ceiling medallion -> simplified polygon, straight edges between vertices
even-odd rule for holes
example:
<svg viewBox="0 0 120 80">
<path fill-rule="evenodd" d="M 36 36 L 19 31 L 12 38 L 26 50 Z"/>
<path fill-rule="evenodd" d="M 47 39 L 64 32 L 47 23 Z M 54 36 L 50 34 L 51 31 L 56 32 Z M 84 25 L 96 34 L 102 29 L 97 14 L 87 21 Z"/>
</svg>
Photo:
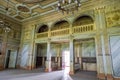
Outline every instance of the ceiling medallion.
<svg viewBox="0 0 120 80">
<path fill-rule="evenodd" d="M 44 0 L 15 0 L 21 3 L 31 4 L 36 3 L 43 1 L 46 1 Z"/>
<path fill-rule="evenodd" d="M 17 10 L 21 12 L 26 12 L 24 13 L 30 12 L 30 10 L 26 5 L 20 4 L 18 5 L 17 6 Z"/>
</svg>

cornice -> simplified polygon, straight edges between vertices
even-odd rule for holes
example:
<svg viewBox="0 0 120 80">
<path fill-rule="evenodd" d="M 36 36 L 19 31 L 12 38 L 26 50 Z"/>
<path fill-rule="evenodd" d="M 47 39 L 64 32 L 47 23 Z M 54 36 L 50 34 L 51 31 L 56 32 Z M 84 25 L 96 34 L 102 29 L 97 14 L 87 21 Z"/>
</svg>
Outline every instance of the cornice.
<svg viewBox="0 0 120 80">
<path fill-rule="evenodd" d="M 62 13 L 54 11 L 55 12 L 49 13 L 49 15 L 38 16 L 34 18 L 27 20 L 21 23 L 25 25 L 26 25 L 30 23 L 38 24 L 42 23 L 46 23 L 51 21 L 60 20 L 58 19 L 68 18 L 72 16 L 80 15 L 82 12 L 84 14 L 86 12 L 92 10 L 90 11 L 98 9 L 103 9 L 103 7 L 111 5 L 114 0 L 98 0 L 100 1 L 96 0 L 98 1 L 94 0 L 89 0 L 91 1 L 88 1 L 82 4 L 82 5 L 79 9 L 79 11 L 74 14 L 65 14 L 63 15 Z"/>
<path fill-rule="evenodd" d="M 4 14 L 0 13 L 0 19 L 3 19 L 4 18 L 8 21 L 15 24 L 21 25 L 22 23 L 19 21 L 14 19 L 9 16 L 7 16 Z"/>
</svg>

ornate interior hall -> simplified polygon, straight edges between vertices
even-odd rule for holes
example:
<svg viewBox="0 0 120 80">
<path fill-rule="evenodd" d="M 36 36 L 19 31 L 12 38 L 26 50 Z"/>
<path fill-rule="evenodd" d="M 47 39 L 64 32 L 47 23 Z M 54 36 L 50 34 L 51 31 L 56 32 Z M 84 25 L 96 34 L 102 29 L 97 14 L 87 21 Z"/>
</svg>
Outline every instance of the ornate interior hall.
<svg viewBox="0 0 120 80">
<path fill-rule="evenodd" d="M 33 80 L 120 80 L 120 22 L 120 0 L 0 0 L 0 80 L 28 80 L 26 79 Z"/>
</svg>

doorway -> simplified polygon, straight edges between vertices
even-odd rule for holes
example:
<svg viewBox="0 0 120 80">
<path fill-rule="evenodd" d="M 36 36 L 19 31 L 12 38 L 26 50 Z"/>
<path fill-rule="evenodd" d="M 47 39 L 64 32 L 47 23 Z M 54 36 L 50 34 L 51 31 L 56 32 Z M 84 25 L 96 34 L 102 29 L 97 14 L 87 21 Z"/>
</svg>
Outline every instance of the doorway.
<svg viewBox="0 0 120 80">
<path fill-rule="evenodd" d="M 42 43 L 40 44 L 41 43 L 37 44 L 37 48 L 36 61 L 36 68 L 42 68 L 40 67 L 45 68 L 46 55 L 47 51 L 47 43 Z"/>
<path fill-rule="evenodd" d="M 70 51 L 67 50 L 63 52 L 62 57 L 62 69 L 64 69 L 65 73 L 68 73 L 69 75 L 70 69 Z"/>
<path fill-rule="evenodd" d="M 74 59 L 75 63 L 75 67 L 74 65 L 75 68 L 75 71 L 81 70 L 82 71 L 97 71 L 96 55 L 95 44 L 95 42 L 93 38 L 89 39 L 85 39 L 77 40 L 74 41 L 74 57 L 75 61 Z"/>
<path fill-rule="evenodd" d="M 16 64 L 17 56 L 17 50 L 8 50 L 6 57 L 6 61 L 5 68 L 16 68 Z"/>
</svg>

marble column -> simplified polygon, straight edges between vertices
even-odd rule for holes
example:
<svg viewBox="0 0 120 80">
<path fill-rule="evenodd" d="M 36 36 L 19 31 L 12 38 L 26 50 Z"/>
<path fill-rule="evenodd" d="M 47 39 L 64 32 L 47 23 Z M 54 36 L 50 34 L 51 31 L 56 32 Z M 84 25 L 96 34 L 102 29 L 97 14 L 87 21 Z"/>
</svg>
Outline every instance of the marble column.
<svg viewBox="0 0 120 80">
<path fill-rule="evenodd" d="M 45 57 L 43 55 L 42 60 L 42 65 L 44 68 L 45 63 L 44 65 L 45 61 Z"/>
<path fill-rule="evenodd" d="M 58 46 L 58 50 L 57 54 L 58 60 L 58 69 L 61 69 L 60 63 L 60 59 L 61 55 L 60 56 L 61 51 L 60 53 L 61 48 L 59 44 Z"/>
<path fill-rule="evenodd" d="M 50 46 L 51 44 L 49 39 L 47 42 L 47 56 L 46 67 L 45 71 L 48 72 L 52 71 L 51 70 L 51 53 L 50 48 L 51 50 Z"/>
<path fill-rule="evenodd" d="M 100 18 L 101 18 L 100 15 L 100 8 L 96 8 L 95 11 L 95 17 L 96 31 L 95 42 L 96 46 L 96 50 L 97 64 L 97 77 L 100 79 L 105 79 L 105 74 L 106 76 L 105 71 L 104 59 L 103 54 L 104 56 L 103 52 L 104 53 L 102 48 L 103 46 L 101 45 L 103 44 L 102 41 L 101 37 L 102 39 L 101 34 L 102 28 Z"/>
<path fill-rule="evenodd" d="M 28 55 L 28 62 L 27 69 L 31 70 L 34 69 L 34 65 L 33 67 L 34 63 L 33 65 L 33 60 L 35 56 L 33 55 L 35 54 L 34 51 L 34 45 L 35 47 L 34 43 L 35 45 L 34 41 L 35 33 L 35 28 L 36 26 L 35 25 L 31 25 L 32 29 L 31 27 L 31 35 L 30 48 Z"/>
<path fill-rule="evenodd" d="M 73 75 L 74 73 L 74 55 L 73 52 L 74 54 L 73 49 L 73 39 L 71 35 L 69 46 L 70 50 L 70 75 Z"/>
<path fill-rule="evenodd" d="M 4 34 L 2 44 L 1 53 L 1 57 L 0 70 L 2 70 L 6 67 L 4 67 L 5 65 L 5 59 L 7 47 L 7 42 L 8 36 L 8 32 L 4 32 Z"/>
<path fill-rule="evenodd" d="M 37 56 L 36 58 L 37 54 L 37 46 L 38 46 L 35 42 L 34 44 L 33 54 L 32 63 L 32 68 L 36 68 L 36 60 Z"/>
<path fill-rule="evenodd" d="M 107 28 L 106 24 L 107 26 L 106 21 L 105 16 L 106 18 L 105 13 L 105 7 L 102 8 L 100 8 L 100 14 L 99 12 L 100 18 L 100 24 L 102 27 L 102 31 L 101 38 L 102 36 L 102 41 L 103 45 L 102 43 L 102 48 L 104 52 L 102 53 L 104 53 L 103 58 L 104 56 L 104 62 L 105 72 L 107 80 L 113 80 L 112 72 L 113 74 L 112 67 L 112 62 L 110 52 L 109 39 L 109 37 L 107 32 Z"/>
<path fill-rule="evenodd" d="M 17 61 L 16 63 L 16 67 L 19 68 L 20 68 L 21 58 L 22 49 L 23 45 L 24 35 L 24 27 L 22 27 L 21 31 L 22 29 L 21 34 L 21 36 L 19 48 Z"/>
</svg>

